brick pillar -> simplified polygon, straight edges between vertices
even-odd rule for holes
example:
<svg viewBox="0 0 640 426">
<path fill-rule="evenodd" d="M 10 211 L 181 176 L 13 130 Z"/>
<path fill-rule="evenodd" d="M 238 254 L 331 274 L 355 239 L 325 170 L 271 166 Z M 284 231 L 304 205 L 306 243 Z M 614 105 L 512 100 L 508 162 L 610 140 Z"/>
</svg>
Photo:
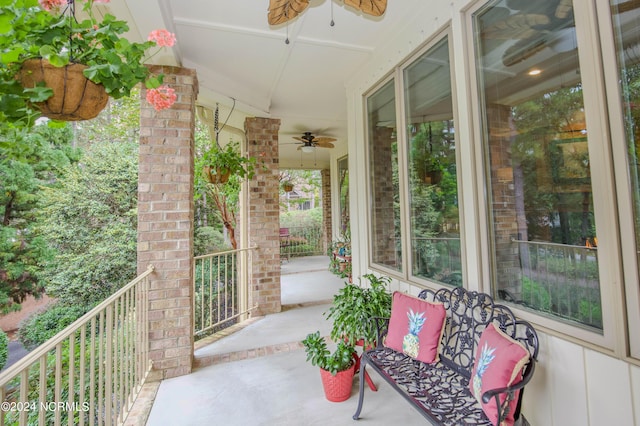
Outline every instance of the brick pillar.
<svg viewBox="0 0 640 426">
<path fill-rule="evenodd" d="M 325 169 L 321 170 L 322 194 L 322 206 L 323 228 L 323 251 L 326 252 L 331 242 L 332 236 L 332 220 L 331 197 L 331 189 L 330 170 Z"/>
<path fill-rule="evenodd" d="M 246 212 L 247 228 L 247 236 L 250 246 L 258 246 L 257 250 L 252 257 L 252 301 L 258 305 L 259 315 L 281 312 L 280 263 L 279 232 L 279 165 L 278 132 L 281 120 L 264 118 L 246 118 L 245 123 L 245 133 L 248 144 L 247 151 L 248 156 L 258 158 L 261 165 L 257 166 L 255 176 L 248 184 L 249 189 Z"/>
<path fill-rule="evenodd" d="M 152 67 L 152 72 L 165 74 L 164 82 L 175 89 L 178 99 L 170 109 L 156 111 L 145 101 L 146 89 L 142 89 L 139 160 L 138 219 L 138 273 L 143 272 L 150 263 L 156 268 L 150 279 L 149 301 L 149 350 L 154 369 L 153 379 L 163 379 L 188 374 L 192 371 L 193 350 L 192 273 L 194 205 L 193 201 L 195 102 L 198 90 L 196 74 L 194 70 L 175 67 L 161 67 Z"/>
</svg>

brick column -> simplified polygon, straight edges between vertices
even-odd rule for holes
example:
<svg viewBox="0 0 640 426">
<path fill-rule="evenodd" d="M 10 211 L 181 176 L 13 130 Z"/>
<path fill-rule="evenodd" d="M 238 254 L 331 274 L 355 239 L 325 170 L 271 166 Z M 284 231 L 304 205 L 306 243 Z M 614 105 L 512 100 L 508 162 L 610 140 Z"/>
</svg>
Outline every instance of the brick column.
<svg viewBox="0 0 640 426">
<path fill-rule="evenodd" d="M 322 192 L 321 196 L 322 200 L 323 234 L 323 244 L 324 242 L 323 250 L 325 254 L 332 240 L 332 226 L 331 193 L 331 189 L 330 170 L 324 169 L 321 172 Z"/>
<path fill-rule="evenodd" d="M 246 118 L 245 123 L 245 133 L 248 144 L 247 149 L 248 156 L 258 158 L 261 165 L 257 166 L 255 176 L 248 184 L 249 189 L 246 212 L 247 230 L 247 236 L 250 246 L 258 246 L 257 250 L 252 257 L 252 278 L 251 289 L 253 302 L 257 304 L 260 315 L 281 312 L 281 306 L 279 227 L 279 165 L 278 132 L 280 125 L 280 120 L 263 118 Z"/>
<path fill-rule="evenodd" d="M 151 275 L 149 295 L 149 350 L 154 369 L 153 379 L 163 379 L 188 374 L 192 371 L 193 350 L 192 273 L 194 205 L 193 201 L 195 102 L 198 90 L 196 72 L 192 70 L 176 67 L 152 67 L 153 72 L 165 74 L 164 82 L 174 89 L 178 97 L 177 102 L 169 109 L 157 112 L 145 101 L 146 89 L 142 89 L 139 160 L 138 221 L 138 273 L 143 272 L 150 263 L 155 267 L 155 272 Z"/>
</svg>

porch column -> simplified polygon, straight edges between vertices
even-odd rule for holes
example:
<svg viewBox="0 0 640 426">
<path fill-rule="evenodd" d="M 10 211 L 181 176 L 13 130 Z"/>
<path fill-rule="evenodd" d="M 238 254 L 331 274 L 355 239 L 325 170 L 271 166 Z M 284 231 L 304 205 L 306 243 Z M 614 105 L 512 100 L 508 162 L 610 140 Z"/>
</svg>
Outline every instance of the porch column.
<svg viewBox="0 0 640 426">
<path fill-rule="evenodd" d="M 323 252 L 326 252 L 332 240 L 332 213 L 331 204 L 332 200 L 331 187 L 330 170 L 324 169 L 321 170 L 322 198 L 323 235 Z"/>
<path fill-rule="evenodd" d="M 193 224 L 194 214 L 193 191 L 195 104 L 198 89 L 196 71 L 177 67 L 153 66 L 151 71 L 165 74 L 164 82 L 175 90 L 178 98 L 175 104 L 169 109 L 157 111 L 145 100 L 146 90 L 141 90 L 141 103 L 138 204 L 138 273 L 143 272 L 150 263 L 156 268 L 150 278 L 149 301 L 149 349 L 154 371 L 151 379 L 165 379 L 190 373 L 192 369 L 193 351 L 193 311 L 192 290 Z"/>
<path fill-rule="evenodd" d="M 245 123 L 245 132 L 248 145 L 247 150 L 248 156 L 258 158 L 258 164 L 254 178 L 248 182 L 248 196 L 246 212 L 247 230 L 246 236 L 250 247 L 257 246 L 257 250 L 252 255 L 252 280 L 251 284 L 252 300 L 258 307 L 259 315 L 281 312 L 279 222 L 279 165 L 278 132 L 280 125 L 280 119 L 256 118 L 246 118 Z"/>
</svg>

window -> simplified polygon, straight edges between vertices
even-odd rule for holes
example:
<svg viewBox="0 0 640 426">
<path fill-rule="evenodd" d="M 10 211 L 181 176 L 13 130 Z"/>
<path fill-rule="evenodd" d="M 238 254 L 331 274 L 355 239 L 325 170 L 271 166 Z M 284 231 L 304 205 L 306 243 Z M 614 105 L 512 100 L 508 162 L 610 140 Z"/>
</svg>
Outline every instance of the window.
<svg viewBox="0 0 640 426">
<path fill-rule="evenodd" d="M 622 114 L 624 123 L 626 149 L 631 200 L 632 220 L 634 232 L 629 235 L 623 235 L 622 238 L 633 236 L 634 245 L 629 241 L 629 250 L 623 255 L 628 256 L 625 261 L 634 266 L 635 272 L 627 274 L 627 280 L 630 284 L 627 290 L 630 338 L 633 356 L 640 359 L 640 340 L 638 336 L 638 321 L 640 306 L 638 299 L 639 285 L 638 279 L 640 263 L 640 200 L 640 72 L 640 7 L 637 3 L 623 5 L 612 1 L 611 6 L 616 47 L 617 66 L 617 80 L 620 86 Z"/>
<path fill-rule="evenodd" d="M 489 207 L 493 292 L 497 299 L 513 303 L 546 316 L 601 333 L 603 328 L 596 231 L 594 218 L 587 128 L 573 12 L 570 2 L 561 8 L 554 2 L 512 2 L 501 0 L 492 2 L 473 16 L 481 100 L 481 115 Z"/>
<path fill-rule="evenodd" d="M 462 286 L 462 275 L 456 161 L 448 39 L 445 38 L 408 66 L 403 73 L 406 133 L 407 142 L 410 228 L 409 232 L 413 275 L 457 286 Z"/>
<path fill-rule="evenodd" d="M 344 157 L 338 160 L 338 180 L 339 178 L 338 187 L 339 191 L 340 229 L 340 236 L 350 236 L 349 200 L 349 179 L 348 158 Z"/>
<path fill-rule="evenodd" d="M 394 80 L 390 80 L 366 99 L 369 152 L 370 195 L 371 211 L 371 254 L 373 263 L 395 271 L 402 272 L 402 254 L 399 194 L 398 153 Z"/>
</svg>

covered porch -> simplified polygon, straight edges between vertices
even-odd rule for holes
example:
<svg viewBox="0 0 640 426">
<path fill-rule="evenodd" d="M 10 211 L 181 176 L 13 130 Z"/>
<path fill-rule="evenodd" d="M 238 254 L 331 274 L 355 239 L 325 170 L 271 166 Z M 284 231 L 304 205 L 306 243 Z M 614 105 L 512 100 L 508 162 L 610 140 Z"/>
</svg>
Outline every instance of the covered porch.
<svg viewBox="0 0 640 426">
<path fill-rule="evenodd" d="M 305 361 L 305 352 L 300 343 L 308 333 L 320 330 L 323 335 L 328 335 L 331 323 L 323 318 L 323 312 L 328 308 L 334 293 L 344 284 L 343 280 L 328 271 L 329 258 L 325 256 L 294 257 L 282 266 L 282 312 L 255 318 L 231 331 L 227 337 L 214 336 L 196 344 L 194 371 L 188 375 L 146 384 L 126 424 L 169 425 L 221 424 L 288 425 L 314 424 L 351 425 L 357 402 L 357 378 L 354 382 L 351 399 L 341 403 L 333 403 L 325 399 L 318 369 Z M 408 407 L 402 398 L 375 376 L 373 381 L 380 387 L 377 392 L 367 391 L 363 416 L 359 422 L 366 424 L 413 424 L 425 422 L 421 415 Z"/>
</svg>

